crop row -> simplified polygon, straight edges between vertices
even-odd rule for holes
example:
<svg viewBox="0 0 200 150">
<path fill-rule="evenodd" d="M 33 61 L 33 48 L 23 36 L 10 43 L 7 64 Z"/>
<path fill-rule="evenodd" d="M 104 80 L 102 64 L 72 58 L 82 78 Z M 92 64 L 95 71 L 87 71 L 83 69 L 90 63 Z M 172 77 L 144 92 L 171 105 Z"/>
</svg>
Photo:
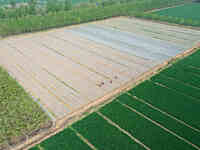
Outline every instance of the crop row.
<svg viewBox="0 0 200 150">
<path fill-rule="evenodd" d="M 127 94 L 124 94 L 119 97 L 118 98 L 119 102 L 125 104 L 134 109 L 140 112 L 153 120 L 157 122 L 168 129 L 179 135 L 183 137 L 194 144 L 200 146 L 199 139 L 200 141 L 200 134 L 192 129 L 171 118 L 157 110 L 152 108 L 146 104 Z"/>
<path fill-rule="evenodd" d="M 179 64 L 175 65 L 176 67 L 181 69 L 185 71 L 185 72 L 189 72 L 193 74 L 198 76 L 199 75 L 200 77 L 200 69 L 193 66 L 190 66 L 186 65 L 188 66 L 184 65 L 177 65 Z"/>
<path fill-rule="evenodd" d="M 199 62 L 200 54 L 200 50 L 197 51 L 191 55 L 177 62 L 176 64 L 181 65 L 185 65 L 192 66 L 196 68 L 200 69 L 200 60 Z"/>
<path fill-rule="evenodd" d="M 199 114 L 200 112 L 200 108 L 199 110 L 200 102 L 192 98 L 179 93 L 174 90 L 168 89 L 170 88 L 163 87 L 154 83 L 151 81 L 146 81 L 144 82 L 133 89 L 129 91 L 132 95 L 134 95 L 159 108 L 178 118 L 197 128 L 198 129 L 200 129 L 200 120 L 197 114 Z"/>
<path fill-rule="evenodd" d="M 40 144 L 34 147 L 29 150 L 36 150 L 40 148 L 38 147 L 42 147 L 42 149 L 47 150 L 62 150 L 66 149 L 75 150 L 81 149 L 82 150 L 90 150 L 91 148 L 86 144 L 78 137 L 74 131 L 69 128 L 67 128 L 67 129 L 46 140 Z"/>
<path fill-rule="evenodd" d="M 73 131 L 70 127 L 61 132 L 30 149 L 31 150 L 37 150 L 41 148 L 44 150 L 56 150 L 54 149 L 61 150 L 65 149 L 76 150 L 78 149 L 83 150 L 87 150 L 91 149 L 88 145 L 88 144 L 84 142 L 79 138 L 75 132 L 79 133 L 98 149 L 112 149 L 119 150 L 123 149 L 127 150 L 132 149 L 140 150 L 145 149 L 140 146 L 140 145 L 136 143 L 118 129 L 109 123 L 96 113 L 92 113 L 92 114 L 80 121 L 72 125 Z"/>
<path fill-rule="evenodd" d="M 98 149 L 102 150 L 105 149 L 112 150 L 110 149 L 120 150 L 124 149 L 125 150 L 134 149 L 136 150 L 145 149 L 140 146 L 140 145 L 136 143 L 118 129 L 110 124 L 96 113 L 94 113 L 92 114 L 80 121 L 74 124 L 73 127 L 74 128 L 87 139 Z"/>
<path fill-rule="evenodd" d="M 107 105 L 103 108 L 100 110 L 105 116 L 109 118 L 118 125 L 122 128 L 129 132 L 130 134 L 143 143 L 151 149 L 158 150 L 162 149 L 163 150 L 179 149 L 190 150 L 194 149 L 189 145 L 179 139 L 170 133 L 164 130 L 150 121 L 136 113 L 125 107 L 119 103 L 115 101 L 113 101 L 113 102 Z"/>
<path fill-rule="evenodd" d="M 177 65 L 176 65 L 174 66 L 173 66 L 167 69 L 162 71 L 161 74 L 164 74 L 166 76 L 171 77 L 179 81 L 181 81 L 187 84 L 189 84 L 195 87 L 196 87 L 200 88 L 200 83 L 199 76 L 193 73 L 195 71 L 191 72 L 186 71 L 189 69 L 184 70 L 186 69 L 181 69 L 183 68 Z"/>
<path fill-rule="evenodd" d="M 184 93 L 186 95 L 193 97 L 197 99 L 200 99 L 200 89 L 194 87 L 174 79 L 175 78 L 169 78 L 163 74 L 159 74 L 155 76 L 150 79 L 154 82 L 156 82 L 168 87 L 169 88 L 176 90 L 179 92 Z"/>
<path fill-rule="evenodd" d="M 174 64 L 173 65 L 173 66 L 168 69 L 167 69 L 163 72 L 168 72 L 168 70 L 173 70 L 173 74 L 174 72 L 178 72 L 178 74 L 183 74 L 183 71 L 185 75 L 186 73 L 189 77 L 191 76 L 195 76 L 193 77 L 198 78 L 199 75 L 200 77 L 200 62 L 199 60 L 200 56 L 200 52 L 199 50 L 197 51 L 191 55 L 185 58 L 180 60 Z M 179 76 L 175 74 L 177 76 L 176 78 L 177 80 L 182 77 L 179 77 Z M 198 88 L 198 83 L 197 86 Z"/>
</svg>

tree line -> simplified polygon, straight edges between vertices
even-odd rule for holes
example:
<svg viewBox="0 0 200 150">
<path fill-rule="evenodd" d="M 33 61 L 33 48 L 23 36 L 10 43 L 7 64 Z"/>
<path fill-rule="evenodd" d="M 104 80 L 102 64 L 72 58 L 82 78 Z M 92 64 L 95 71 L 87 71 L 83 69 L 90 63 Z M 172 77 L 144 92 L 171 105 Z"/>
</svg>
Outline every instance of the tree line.
<svg viewBox="0 0 200 150">
<path fill-rule="evenodd" d="M 135 16 L 139 17 L 143 16 L 138 14 L 142 14 L 146 11 L 169 6 L 179 3 L 182 3 L 186 0 L 150 0 L 152 1 L 146 0 L 133 0 L 129 2 L 119 3 L 115 3 L 111 5 L 92 5 L 70 9 L 58 11 L 57 12 L 51 11 L 43 15 L 31 15 L 14 18 L 10 18 L 1 20 L 0 23 L 0 35 L 3 36 L 7 36 L 15 34 L 25 33 L 28 32 L 32 32 L 49 29 L 50 28 L 60 27 L 70 25 L 82 23 L 92 21 L 104 19 L 116 16 Z"/>
<path fill-rule="evenodd" d="M 15 0 L 10 0 L 9 5 L 4 6 L 0 7 L 0 19 L 17 18 L 18 18 L 31 15 L 43 15 L 50 12 L 56 12 L 65 10 L 66 11 L 72 9 L 72 4 L 71 0 L 64 0 L 61 2 L 57 0 L 46 0 L 46 3 L 41 5 L 40 0 L 30 0 L 25 3 L 17 3 L 17 1 Z"/>
<path fill-rule="evenodd" d="M 25 0 L 25 3 L 19 2 L 16 0 L 9 0 L 8 5 L 5 7 L 0 7 L 0 19 L 14 18 L 18 18 L 31 15 L 44 15 L 51 12 L 67 11 L 73 9 L 73 8 L 92 7 L 100 6 L 104 7 L 110 5 L 116 4 L 118 3 L 123 4 L 121 3 L 126 3 L 134 1 L 140 1 L 138 0 L 84 0 L 83 2 L 79 1 L 77 1 L 77 4 L 72 5 L 72 0 L 29 0 Z M 73 0 L 75 1 L 77 0 Z"/>
</svg>

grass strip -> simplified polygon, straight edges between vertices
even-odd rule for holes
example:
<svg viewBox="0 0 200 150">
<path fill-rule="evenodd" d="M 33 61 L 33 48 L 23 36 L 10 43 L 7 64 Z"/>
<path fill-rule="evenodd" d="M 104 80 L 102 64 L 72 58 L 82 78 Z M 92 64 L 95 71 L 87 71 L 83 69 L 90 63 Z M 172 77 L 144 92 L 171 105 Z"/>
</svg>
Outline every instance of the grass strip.
<svg viewBox="0 0 200 150">
<path fill-rule="evenodd" d="M 200 147 L 200 142 L 199 144 L 200 139 L 200 135 L 199 132 L 195 131 L 192 129 L 184 125 L 169 117 L 163 114 L 158 111 L 153 109 L 147 105 L 126 94 L 124 94 L 119 97 L 118 98 L 118 99 L 120 102 L 125 104 L 133 108 L 147 116 L 153 120 L 157 122 L 175 133 L 186 139 L 192 143 Z"/>
<path fill-rule="evenodd" d="M 184 121 L 190 125 L 198 129 L 200 129 L 200 120 L 198 114 L 200 114 L 200 102 L 190 98 L 167 88 L 159 86 L 152 82 L 147 80 L 141 84 L 129 91 L 129 93 L 140 98 L 156 107 L 157 107 L 162 110 L 179 119 Z"/>
<path fill-rule="evenodd" d="M 89 140 L 90 143 L 94 145 L 97 149 L 104 150 L 128 150 L 132 149 L 137 150 L 145 149 L 136 143 L 130 138 L 118 129 L 110 124 L 96 113 L 92 113 L 92 114 L 80 121 L 71 126 L 76 130 L 84 137 Z"/>
<path fill-rule="evenodd" d="M 166 150 L 179 149 L 190 150 L 194 149 L 193 147 L 188 144 L 177 138 L 173 135 L 167 132 L 161 128 L 157 126 L 143 117 L 132 111 L 123 106 L 119 103 L 117 101 L 113 101 L 113 102 L 107 105 L 100 110 L 102 114 L 109 118 L 114 122 L 127 131 L 136 138 L 142 142 L 150 148 L 156 150 Z"/>
<path fill-rule="evenodd" d="M 90 150 L 91 148 L 78 137 L 74 131 L 73 131 L 69 128 L 67 128 L 67 129 L 46 140 L 39 145 L 43 148 L 45 149 L 43 150 L 63 150 L 67 149 L 74 150 L 80 150 L 78 149 L 85 150 Z"/>
<path fill-rule="evenodd" d="M 193 87 L 173 79 L 174 78 L 168 78 L 161 73 L 161 74 L 156 75 L 151 78 L 152 81 L 155 82 L 159 83 L 168 87 L 172 89 L 177 90 L 177 91 L 189 96 L 191 96 L 195 98 L 200 100 L 200 89 L 196 88 Z"/>
</svg>

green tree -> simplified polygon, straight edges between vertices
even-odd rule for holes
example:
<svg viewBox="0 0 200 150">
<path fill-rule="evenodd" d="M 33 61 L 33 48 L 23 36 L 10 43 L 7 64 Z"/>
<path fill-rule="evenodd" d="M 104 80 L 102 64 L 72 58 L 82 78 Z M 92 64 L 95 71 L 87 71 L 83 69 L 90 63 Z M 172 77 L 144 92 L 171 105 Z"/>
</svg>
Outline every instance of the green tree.
<svg viewBox="0 0 200 150">
<path fill-rule="evenodd" d="M 16 8 L 16 0 L 10 0 L 9 3 L 10 4 L 12 8 Z"/>
<path fill-rule="evenodd" d="M 0 8 L 0 18 L 5 18 L 5 10 L 2 8 Z"/>
<path fill-rule="evenodd" d="M 61 3 L 57 0 L 47 0 L 47 2 L 46 9 L 47 13 L 52 12 L 57 12 L 63 9 L 63 7 L 62 3 Z"/>
<path fill-rule="evenodd" d="M 72 9 L 72 1 L 70 0 L 65 0 L 64 9 L 65 10 L 67 11 Z"/>
<path fill-rule="evenodd" d="M 184 18 L 181 18 L 179 23 L 183 25 L 187 22 L 185 20 Z"/>
<path fill-rule="evenodd" d="M 29 14 L 32 14 L 33 15 L 37 13 L 36 10 L 37 0 L 31 0 L 28 2 L 29 6 Z"/>
<path fill-rule="evenodd" d="M 102 6 L 104 7 L 115 4 L 117 2 L 113 0 L 106 0 L 102 2 Z"/>
</svg>

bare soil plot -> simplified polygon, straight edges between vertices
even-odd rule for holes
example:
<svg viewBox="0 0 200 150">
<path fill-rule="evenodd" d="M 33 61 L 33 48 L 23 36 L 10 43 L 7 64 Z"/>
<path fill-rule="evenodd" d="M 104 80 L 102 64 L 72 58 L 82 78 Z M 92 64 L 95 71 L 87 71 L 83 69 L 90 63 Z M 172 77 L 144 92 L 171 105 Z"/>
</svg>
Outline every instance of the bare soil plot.
<svg viewBox="0 0 200 150">
<path fill-rule="evenodd" d="M 0 59 L 0 64 L 6 68 L 12 76 L 16 78 L 22 86 L 36 98 L 47 111 L 53 119 L 60 119 L 65 116 L 70 114 L 78 109 L 91 103 L 125 84 L 151 69 L 157 65 L 181 53 L 188 48 L 197 43 L 200 33 L 186 29 L 182 29 L 150 23 L 143 21 L 133 19 L 121 18 L 117 18 L 104 21 L 66 28 L 58 29 L 47 32 L 26 35 L 13 37 L 1 40 L 0 47 L 1 52 Z M 142 29 L 142 25 L 149 29 L 153 28 L 153 33 Z M 164 31 L 157 39 L 154 35 L 156 31 L 159 32 Z M 174 41 L 173 35 L 177 36 Z M 170 32 L 170 36 L 166 33 Z"/>
</svg>

